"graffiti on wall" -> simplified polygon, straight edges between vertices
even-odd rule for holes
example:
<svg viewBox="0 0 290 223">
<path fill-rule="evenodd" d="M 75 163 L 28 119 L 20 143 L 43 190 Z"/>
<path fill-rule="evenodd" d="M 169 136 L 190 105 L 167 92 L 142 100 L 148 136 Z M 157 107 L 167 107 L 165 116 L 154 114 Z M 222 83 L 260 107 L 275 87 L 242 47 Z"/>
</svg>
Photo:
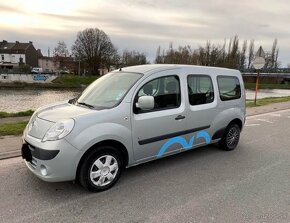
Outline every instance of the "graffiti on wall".
<svg viewBox="0 0 290 223">
<path fill-rule="evenodd" d="M 34 75 L 33 78 L 34 81 L 45 81 L 49 78 L 48 75 L 38 74 L 36 75 Z"/>
</svg>

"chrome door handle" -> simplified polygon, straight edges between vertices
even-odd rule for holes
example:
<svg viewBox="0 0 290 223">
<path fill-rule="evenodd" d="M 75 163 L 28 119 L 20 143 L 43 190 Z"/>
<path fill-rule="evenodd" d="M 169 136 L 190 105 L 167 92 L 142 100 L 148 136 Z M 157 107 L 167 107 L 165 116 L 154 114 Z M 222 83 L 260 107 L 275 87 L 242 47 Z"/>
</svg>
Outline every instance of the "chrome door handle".
<svg viewBox="0 0 290 223">
<path fill-rule="evenodd" d="M 185 116 L 179 115 L 174 119 L 177 120 L 185 119 Z"/>
</svg>

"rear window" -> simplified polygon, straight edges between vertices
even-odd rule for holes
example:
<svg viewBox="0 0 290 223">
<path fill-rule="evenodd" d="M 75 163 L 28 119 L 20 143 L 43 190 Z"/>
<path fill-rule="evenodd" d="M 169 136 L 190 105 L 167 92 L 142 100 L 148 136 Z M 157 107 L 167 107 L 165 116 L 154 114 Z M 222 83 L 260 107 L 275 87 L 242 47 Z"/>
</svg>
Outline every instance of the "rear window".
<svg viewBox="0 0 290 223">
<path fill-rule="evenodd" d="M 196 105 L 205 104 L 213 102 L 214 98 L 214 94 L 212 82 L 210 77 L 209 76 L 201 75 L 189 75 L 187 79 L 188 83 L 188 93 L 190 105 Z"/>
<path fill-rule="evenodd" d="M 220 97 L 222 101 L 226 101 L 230 100 L 239 99 L 241 96 L 241 89 L 239 80 L 237 77 L 229 76 L 218 76 L 217 79 L 219 89 Z"/>
</svg>

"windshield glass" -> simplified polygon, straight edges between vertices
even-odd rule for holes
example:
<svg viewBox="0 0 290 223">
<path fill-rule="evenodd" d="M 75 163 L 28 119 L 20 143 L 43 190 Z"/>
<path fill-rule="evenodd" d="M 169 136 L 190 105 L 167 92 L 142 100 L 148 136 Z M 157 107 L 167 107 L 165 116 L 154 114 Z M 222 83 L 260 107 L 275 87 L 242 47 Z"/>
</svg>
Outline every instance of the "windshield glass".
<svg viewBox="0 0 290 223">
<path fill-rule="evenodd" d="M 117 105 L 123 98 L 128 91 L 133 85 L 142 75 L 137 73 L 118 72 L 116 73 L 110 73 L 100 78 L 91 84 L 82 94 L 77 101 L 77 103 L 88 107 L 100 109 L 105 108 L 111 108 Z"/>
</svg>

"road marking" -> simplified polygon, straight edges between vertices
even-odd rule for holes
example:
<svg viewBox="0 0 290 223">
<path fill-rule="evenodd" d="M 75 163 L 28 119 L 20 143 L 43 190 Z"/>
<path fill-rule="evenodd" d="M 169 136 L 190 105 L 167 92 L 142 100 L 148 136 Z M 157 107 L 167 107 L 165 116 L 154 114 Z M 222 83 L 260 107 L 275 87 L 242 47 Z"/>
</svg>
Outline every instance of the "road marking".
<svg viewBox="0 0 290 223">
<path fill-rule="evenodd" d="M 270 121 L 265 119 L 256 119 L 256 120 L 269 123 L 273 124 L 274 123 Z"/>
<path fill-rule="evenodd" d="M 268 114 L 271 116 L 277 117 L 281 117 L 281 114 L 277 114 L 275 113 L 273 114 Z"/>
<path fill-rule="evenodd" d="M 246 127 L 259 126 L 261 125 L 259 124 L 245 124 Z"/>
</svg>

